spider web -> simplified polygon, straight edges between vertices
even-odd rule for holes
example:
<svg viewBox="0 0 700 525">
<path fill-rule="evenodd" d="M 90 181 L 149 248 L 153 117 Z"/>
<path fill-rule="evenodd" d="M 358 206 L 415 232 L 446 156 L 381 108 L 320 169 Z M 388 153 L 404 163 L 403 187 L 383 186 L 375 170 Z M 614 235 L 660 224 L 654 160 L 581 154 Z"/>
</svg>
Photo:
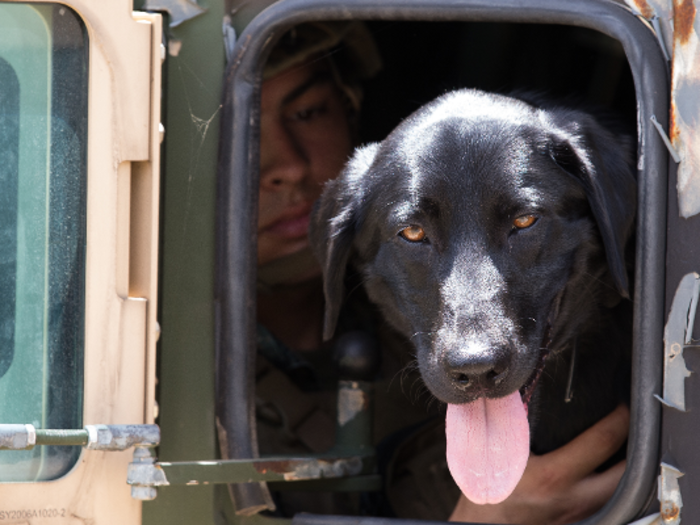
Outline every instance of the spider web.
<svg viewBox="0 0 700 525">
<path fill-rule="evenodd" d="M 190 142 L 189 163 L 187 175 L 187 182 L 186 201 L 183 220 L 183 243 L 185 237 L 191 205 L 193 182 L 199 171 L 203 147 L 211 125 L 223 107 L 219 102 L 219 96 L 213 92 L 208 87 L 183 60 L 174 56 L 187 105 L 189 117 L 192 124 L 194 133 L 190 134 Z M 217 101 L 216 109 L 209 117 L 203 118 L 196 115 L 192 107 L 191 98 L 185 79 L 185 75 L 191 76 L 199 85 L 201 89 L 200 93 L 204 93 L 209 99 Z"/>
</svg>

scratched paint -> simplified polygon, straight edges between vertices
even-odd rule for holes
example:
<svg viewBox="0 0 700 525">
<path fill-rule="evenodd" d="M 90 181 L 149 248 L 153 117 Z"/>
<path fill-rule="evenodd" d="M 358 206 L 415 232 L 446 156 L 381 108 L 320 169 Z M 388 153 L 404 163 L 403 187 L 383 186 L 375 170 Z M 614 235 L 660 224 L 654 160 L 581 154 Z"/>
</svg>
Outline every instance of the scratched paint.
<svg viewBox="0 0 700 525">
<path fill-rule="evenodd" d="M 698 126 L 700 106 L 700 28 L 695 0 L 626 0 L 627 4 L 636 12 L 648 19 L 658 17 L 663 40 L 671 54 L 671 104 L 668 133 L 673 145 L 681 160 L 678 169 L 678 193 L 680 216 L 687 218 L 700 213 L 700 130 Z"/>
<path fill-rule="evenodd" d="M 678 91 L 685 86 L 692 85 L 692 77 L 688 74 L 693 72 L 687 70 L 688 51 L 698 42 L 693 42 L 694 32 L 693 25 L 695 20 L 696 10 L 693 0 L 674 0 L 673 11 L 674 32 L 673 47 L 674 58 L 673 63 L 672 86 L 672 103 L 670 129 L 669 134 L 675 146 L 682 147 L 682 140 L 680 136 L 680 128 L 690 115 L 683 111 L 681 104 L 686 105 L 692 100 L 692 92 L 686 88 Z"/>
<path fill-rule="evenodd" d="M 681 159 L 678 169 L 678 187 L 680 216 L 687 218 L 700 213 L 700 131 L 697 114 L 700 109 L 700 40 L 698 36 L 698 28 L 697 11 L 694 0 L 674 0 L 673 4 L 674 26 L 671 95 L 671 110 L 670 135 L 673 144 Z"/>
<path fill-rule="evenodd" d="M 642 15 L 645 19 L 650 19 L 654 16 L 655 12 L 654 8 L 645 0 L 639 0 L 635 1 L 633 0 L 627 4 L 633 4 Z"/>
<path fill-rule="evenodd" d="M 272 461 L 262 461 L 254 463 L 254 467 L 256 471 L 262 474 L 272 473 L 285 474 L 294 470 L 295 464 L 295 460 L 274 460 Z"/>
<path fill-rule="evenodd" d="M 694 0 L 674 0 L 674 38 L 682 45 L 687 45 L 693 34 L 693 26 L 696 14 L 696 8 L 694 4 Z"/>
<path fill-rule="evenodd" d="M 358 475 L 362 470 L 363 463 L 361 458 L 356 457 L 346 459 L 330 460 L 318 460 L 306 461 L 295 468 L 293 472 L 284 473 L 284 477 L 286 481 L 313 479 L 328 478 L 336 478 L 340 477 Z"/>
<path fill-rule="evenodd" d="M 658 496 L 661 503 L 660 512 L 663 524 L 668 525 L 679 525 L 681 522 L 681 510 L 683 506 L 683 502 L 678 480 L 685 474 L 675 467 L 663 462 L 661 464 L 661 473 L 658 479 Z"/>
<path fill-rule="evenodd" d="M 679 520 L 678 519 L 680 516 L 680 509 L 672 503 L 662 506 L 661 517 L 666 522 Z"/>
<path fill-rule="evenodd" d="M 636 13 L 641 14 L 644 19 L 650 20 L 656 16 L 658 19 L 662 34 L 660 35 L 663 40 L 667 50 L 672 50 L 673 42 L 672 36 L 673 34 L 673 5 L 672 0 L 625 0 L 626 4 Z"/>
<path fill-rule="evenodd" d="M 358 388 L 353 388 L 345 385 L 341 385 L 338 394 L 338 422 L 340 426 L 343 426 L 355 418 L 355 416 L 368 407 L 369 400 L 364 392 Z"/>
</svg>

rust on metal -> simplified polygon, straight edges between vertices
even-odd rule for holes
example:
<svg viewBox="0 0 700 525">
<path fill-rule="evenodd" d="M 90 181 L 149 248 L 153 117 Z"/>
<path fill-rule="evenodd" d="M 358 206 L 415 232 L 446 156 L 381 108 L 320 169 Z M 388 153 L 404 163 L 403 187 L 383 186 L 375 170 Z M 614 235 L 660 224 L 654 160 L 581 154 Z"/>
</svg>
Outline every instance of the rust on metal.
<svg viewBox="0 0 700 525">
<path fill-rule="evenodd" d="M 681 521 L 681 510 L 683 506 L 683 501 L 678 480 L 685 474 L 673 465 L 662 462 L 660 466 L 660 475 L 658 478 L 658 498 L 661 503 L 660 514 L 662 521 L 665 525 L 679 525 Z"/>
<path fill-rule="evenodd" d="M 255 469 L 258 473 L 265 474 L 269 473 L 286 474 L 296 468 L 296 462 L 291 460 L 284 461 L 274 460 L 275 461 L 255 462 L 253 465 Z"/>
<path fill-rule="evenodd" d="M 674 504 L 669 502 L 662 506 L 661 513 L 662 520 L 667 522 L 672 521 L 678 519 L 680 512 L 680 508 Z"/>
<path fill-rule="evenodd" d="M 700 71 L 697 66 L 700 62 L 700 41 L 696 27 L 697 9 L 693 0 L 674 0 L 672 4 L 673 10 L 672 22 L 673 48 L 670 115 L 668 134 L 680 159 L 677 177 L 678 200 L 680 217 L 688 218 L 700 213 L 700 122 L 697 111 L 700 95 L 698 91 L 700 87 Z M 657 0 L 647 0 L 652 4 Z"/>
<path fill-rule="evenodd" d="M 356 474 L 360 472 L 362 467 L 362 460 L 358 457 L 351 457 L 349 458 L 311 458 L 282 460 L 260 461 L 256 461 L 253 465 L 256 471 L 260 474 L 278 474 L 283 475 L 285 479 L 289 480 L 304 479 L 312 479 L 322 477 L 339 477 Z"/>
<path fill-rule="evenodd" d="M 300 462 L 295 467 L 293 471 L 284 474 L 284 479 L 287 481 L 328 478 L 335 478 L 360 474 L 364 463 L 360 457 L 351 457 L 344 459 L 312 459 Z"/>
<path fill-rule="evenodd" d="M 676 117 L 677 111 L 675 104 L 675 98 L 671 98 L 671 105 L 669 113 L 669 137 L 672 143 L 676 144 L 679 137 L 679 130 Z"/>
<path fill-rule="evenodd" d="M 674 37 L 681 46 L 686 45 L 693 34 L 694 28 L 694 23 L 696 15 L 696 8 L 693 0 L 674 0 Z"/>
<path fill-rule="evenodd" d="M 654 10 L 649 4 L 646 0 L 631 0 L 627 3 L 632 3 L 643 17 L 647 19 L 651 19 L 654 15 Z"/>
</svg>

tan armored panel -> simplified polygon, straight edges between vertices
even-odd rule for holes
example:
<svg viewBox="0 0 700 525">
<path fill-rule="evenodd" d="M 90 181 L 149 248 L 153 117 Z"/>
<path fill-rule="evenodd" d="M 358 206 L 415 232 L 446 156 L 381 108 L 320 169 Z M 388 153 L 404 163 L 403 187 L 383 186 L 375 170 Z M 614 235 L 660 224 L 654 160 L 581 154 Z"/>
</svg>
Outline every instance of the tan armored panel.
<svg viewBox="0 0 700 525">
<path fill-rule="evenodd" d="M 153 423 L 155 414 L 155 346 L 158 335 L 156 313 L 159 176 L 161 63 L 162 59 L 162 28 L 160 15 L 132 12 L 132 0 L 64 0 L 61 5 L 74 11 L 86 26 L 88 63 L 87 72 L 86 215 L 84 369 L 82 425 Z M 0 481 L 0 520 L 9 523 L 85 523 L 125 525 L 141 523 L 141 503 L 132 498 L 125 477 L 134 452 L 106 452 L 84 449 L 77 462 L 68 473 L 49 481 L 14 483 Z M 3 1 L 0 6 L 23 6 L 31 11 L 34 2 Z"/>
</svg>

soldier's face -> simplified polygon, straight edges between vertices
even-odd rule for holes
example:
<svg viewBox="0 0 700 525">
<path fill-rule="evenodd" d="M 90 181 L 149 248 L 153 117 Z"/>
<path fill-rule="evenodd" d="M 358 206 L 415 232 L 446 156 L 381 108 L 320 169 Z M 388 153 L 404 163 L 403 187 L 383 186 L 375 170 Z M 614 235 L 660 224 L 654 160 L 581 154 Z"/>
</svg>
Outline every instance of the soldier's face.
<svg viewBox="0 0 700 525">
<path fill-rule="evenodd" d="M 264 82 L 261 95 L 260 180 L 258 234 L 258 266 L 308 247 L 307 231 L 312 204 L 321 194 L 323 183 L 338 175 L 352 150 L 352 141 L 347 112 L 342 95 L 322 61 L 293 67 Z"/>
</svg>

